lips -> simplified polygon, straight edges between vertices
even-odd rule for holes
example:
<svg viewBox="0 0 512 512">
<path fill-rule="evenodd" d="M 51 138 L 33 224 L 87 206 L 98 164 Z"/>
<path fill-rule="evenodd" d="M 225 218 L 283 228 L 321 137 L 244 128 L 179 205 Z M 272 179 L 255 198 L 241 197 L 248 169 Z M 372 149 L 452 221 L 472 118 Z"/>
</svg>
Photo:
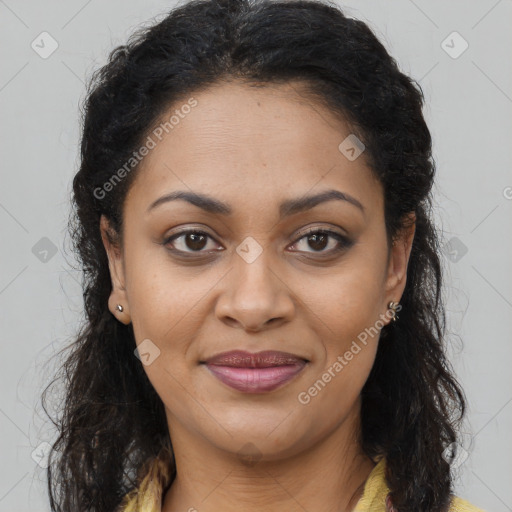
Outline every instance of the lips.
<svg viewBox="0 0 512 512">
<path fill-rule="evenodd" d="M 255 353 L 251 353 L 237 350 L 223 353 L 214 356 L 206 361 L 207 364 L 212 365 L 247 368 L 263 368 L 280 366 L 300 363 L 305 361 L 305 359 L 290 353 L 277 351 L 266 351 Z"/>
<path fill-rule="evenodd" d="M 283 385 L 289 381 L 303 369 L 308 361 L 301 357 L 290 353 L 277 351 L 265 351 L 257 353 L 251 353 L 237 350 L 219 354 L 209 359 L 204 363 L 212 375 L 231 388 L 248 393 L 258 393 L 271 391 Z"/>
</svg>

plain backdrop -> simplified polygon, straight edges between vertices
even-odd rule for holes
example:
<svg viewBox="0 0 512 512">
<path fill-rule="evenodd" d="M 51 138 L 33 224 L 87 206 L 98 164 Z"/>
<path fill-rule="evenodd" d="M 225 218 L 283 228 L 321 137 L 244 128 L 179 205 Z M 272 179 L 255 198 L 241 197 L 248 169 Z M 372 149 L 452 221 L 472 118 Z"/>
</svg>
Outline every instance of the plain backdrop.
<svg viewBox="0 0 512 512">
<path fill-rule="evenodd" d="M 449 355 L 468 398 L 469 410 L 465 426 L 463 448 L 468 456 L 457 468 L 456 493 L 490 512 L 512 511 L 512 393 L 511 378 L 512 346 L 512 257 L 512 143 L 511 1 L 373 0 L 339 2 L 350 16 L 366 21 L 397 60 L 402 70 L 420 82 L 426 97 L 425 115 L 433 136 L 437 171 L 435 215 L 442 232 L 449 335 Z M 65 235 L 71 180 L 78 166 L 79 102 L 84 98 L 86 78 L 105 61 L 109 51 L 125 41 L 135 27 L 151 22 L 176 5 L 173 1 L 112 0 L 32 1 L 0 0 L 0 107 L 1 111 L 0 260 L 0 320 L 2 333 L 0 367 L 0 511 L 49 511 L 44 468 L 45 453 L 54 434 L 41 408 L 40 393 L 53 374 L 52 355 L 70 341 L 82 317 L 82 303 L 78 274 L 68 265 L 71 260 Z"/>
</svg>

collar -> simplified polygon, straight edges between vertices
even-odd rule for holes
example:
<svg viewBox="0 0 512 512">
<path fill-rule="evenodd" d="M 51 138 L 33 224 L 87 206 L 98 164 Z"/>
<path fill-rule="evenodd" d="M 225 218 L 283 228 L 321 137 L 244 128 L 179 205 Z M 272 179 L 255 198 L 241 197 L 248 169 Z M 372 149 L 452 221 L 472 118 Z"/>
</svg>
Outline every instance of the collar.
<svg viewBox="0 0 512 512">
<path fill-rule="evenodd" d="M 170 483 L 171 477 L 169 469 L 170 465 L 169 458 L 159 456 L 154 459 L 146 475 L 138 487 L 125 496 L 117 512 L 161 512 L 162 505 L 163 491 Z M 389 490 L 385 478 L 386 460 L 383 456 L 370 473 L 365 483 L 363 494 L 357 503 L 354 512 L 382 512 L 390 510 L 386 501 Z"/>
</svg>

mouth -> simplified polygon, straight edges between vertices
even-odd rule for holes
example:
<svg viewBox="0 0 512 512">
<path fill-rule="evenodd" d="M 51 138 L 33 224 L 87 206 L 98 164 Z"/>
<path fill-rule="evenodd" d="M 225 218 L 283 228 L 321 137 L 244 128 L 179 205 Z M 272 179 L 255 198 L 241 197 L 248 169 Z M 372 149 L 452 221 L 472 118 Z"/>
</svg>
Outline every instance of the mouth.
<svg viewBox="0 0 512 512">
<path fill-rule="evenodd" d="M 231 351 L 219 354 L 201 363 L 205 365 L 212 375 L 228 386 L 239 391 L 247 393 L 257 393 L 268 392 L 283 386 L 301 372 L 309 361 L 302 357 L 287 352 L 271 351 L 265 351 L 257 353 L 252 353 L 241 351 Z"/>
</svg>

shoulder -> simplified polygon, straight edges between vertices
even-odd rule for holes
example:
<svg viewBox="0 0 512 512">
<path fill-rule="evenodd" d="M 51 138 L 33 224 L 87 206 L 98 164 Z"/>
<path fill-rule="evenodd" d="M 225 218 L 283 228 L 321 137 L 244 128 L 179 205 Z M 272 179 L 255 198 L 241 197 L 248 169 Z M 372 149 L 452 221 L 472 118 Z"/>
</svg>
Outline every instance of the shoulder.
<svg viewBox="0 0 512 512">
<path fill-rule="evenodd" d="M 451 502 L 450 509 L 449 507 L 449 512 L 487 512 L 482 509 L 477 507 L 464 499 L 457 496 L 453 496 Z"/>
<path fill-rule="evenodd" d="M 388 495 L 390 490 L 387 484 L 385 476 L 386 470 L 386 460 L 384 456 L 378 462 L 369 475 L 365 484 L 363 494 L 356 506 L 353 512 L 376 512 L 393 511 L 392 504 L 388 501 Z M 452 495 L 448 512 L 486 512 L 486 511 L 455 495 Z"/>
</svg>

